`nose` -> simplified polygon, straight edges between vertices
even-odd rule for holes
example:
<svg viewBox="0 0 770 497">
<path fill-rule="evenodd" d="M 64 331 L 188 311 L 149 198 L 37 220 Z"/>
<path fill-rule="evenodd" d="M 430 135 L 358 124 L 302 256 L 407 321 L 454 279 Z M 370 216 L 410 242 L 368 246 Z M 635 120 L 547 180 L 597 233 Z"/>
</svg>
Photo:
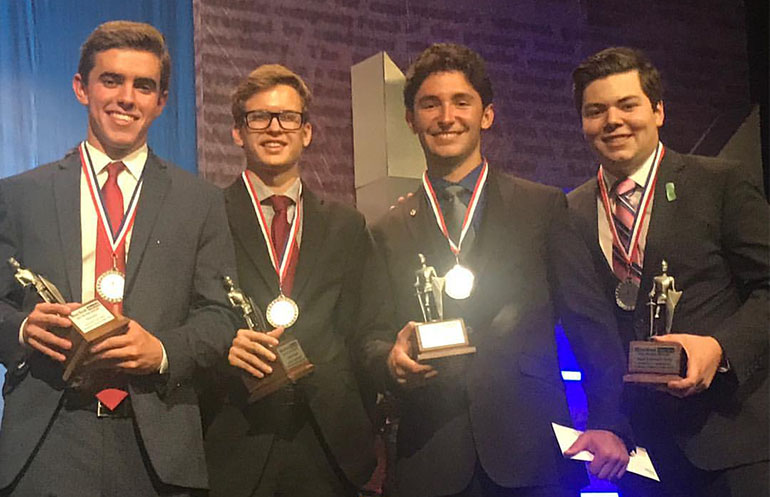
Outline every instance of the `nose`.
<svg viewBox="0 0 770 497">
<path fill-rule="evenodd" d="M 124 82 L 120 87 L 118 95 L 118 102 L 124 109 L 129 109 L 133 107 L 135 102 L 134 97 L 134 91 L 133 84 L 129 82 Z"/>
<path fill-rule="evenodd" d="M 272 115 L 266 131 L 272 134 L 278 134 L 284 132 L 280 125 L 279 119 L 277 115 Z"/>
<path fill-rule="evenodd" d="M 451 126 L 454 121 L 454 109 L 452 105 L 448 103 L 441 104 L 441 107 L 439 117 L 439 124 L 442 126 Z"/>
<path fill-rule="evenodd" d="M 607 110 L 606 114 L 605 129 L 614 129 L 622 125 L 621 113 L 619 109 L 614 106 L 610 106 Z"/>
</svg>

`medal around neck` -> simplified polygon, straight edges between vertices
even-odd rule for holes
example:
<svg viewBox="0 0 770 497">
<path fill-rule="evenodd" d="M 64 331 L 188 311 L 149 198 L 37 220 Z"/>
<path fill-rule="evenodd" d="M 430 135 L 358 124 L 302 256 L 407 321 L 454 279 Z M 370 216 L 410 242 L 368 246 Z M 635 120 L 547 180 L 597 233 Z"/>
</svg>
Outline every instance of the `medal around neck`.
<svg viewBox="0 0 770 497">
<path fill-rule="evenodd" d="M 636 303 L 639 291 L 639 287 L 632 279 L 626 279 L 626 280 L 619 282 L 615 289 L 615 300 L 618 307 L 625 311 L 634 311 L 636 307 Z"/>
<path fill-rule="evenodd" d="M 267 321 L 274 327 L 282 327 L 287 328 L 293 325 L 296 321 L 299 315 L 299 309 L 296 303 L 291 299 L 282 294 L 269 304 L 266 310 Z"/>
<path fill-rule="evenodd" d="M 275 392 L 289 383 L 294 383 L 314 370 L 314 366 L 307 358 L 298 340 L 294 339 L 282 340 L 278 346 L 270 349 L 277 355 L 277 360 L 270 364 L 274 371 L 261 379 L 247 374 L 242 375 L 242 380 L 248 392 L 248 403 L 255 402 Z M 269 331 L 268 325 L 259 308 L 255 305 L 253 300 L 234 284 L 232 278 L 224 275 L 223 284 L 232 307 L 240 312 L 248 328 L 254 331 L 263 332 Z M 294 312 L 294 320 L 287 327 L 294 323 L 298 314 L 296 306 L 292 300 L 282 295 L 269 305 L 281 301 L 276 314 L 285 319 L 289 312 Z M 289 301 L 288 307 L 281 311 L 282 306 L 286 305 Z M 268 318 L 269 320 L 271 307 L 268 306 Z M 283 325 L 270 323 L 275 327 Z M 293 303 L 294 309 L 290 309 Z"/>
<path fill-rule="evenodd" d="M 66 338 L 72 343 L 72 348 L 65 353 L 66 357 L 62 379 L 71 386 L 76 386 L 81 379 L 76 376 L 77 369 L 86 357 L 91 344 L 123 332 L 130 319 L 123 316 L 116 316 L 98 300 L 94 299 L 85 303 L 78 308 L 72 311 L 68 317 L 73 327 L 64 329 L 56 328 L 50 330 L 59 336 Z M 7 261 L 15 270 L 15 278 L 21 286 L 34 288 L 40 299 L 47 303 L 54 303 L 65 304 L 66 300 L 54 284 L 42 276 L 22 267 L 16 259 L 11 258 Z M 120 295 L 122 299 L 122 285 Z"/>
<path fill-rule="evenodd" d="M 664 335 L 671 332 L 674 313 L 675 308 L 682 295 L 682 291 L 677 291 L 674 278 L 667 274 L 668 268 L 667 263 L 664 259 L 661 263 L 661 274 L 653 278 L 653 286 L 648 295 L 649 299 L 647 305 L 649 309 L 649 331 L 647 340 L 630 342 L 628 356 L 628 373 L 623 376 L 624 382 L 641 384 L 654 385 L 666 384 L 670 381 L 681 379 L 685 376 L 687 368 L 687 358 L 681 344 L 652 341 L 652 337 Z"/>
<path fill-rule="evenodd" d="M 445 276 L 445 281 L 444 290 L 448 296 L 456 300 L 463 300 L 468 298 L 471 294 L 474 286 L 475 276 L 471 270 L 458 263 L 450 269 Z"/>
<path fill-rule="evenodd" d="M 122 302 L 125 284 L 125 277 L 123 273 L 115 269 L 111 269 L 103 273 L 98 277 L 96 285 L 96 290 L 99 296 L 104 300 L 111 303 L 117 303 Z"/>
<path fill-rule="evenodd" d="M 416 346 L 418 361 L 423 361 L 475 353 L 477 349 L 470 344 L 467 329 L 462 318 L 443 320 L 443 293 L 446 289 L 447 279 L 438 277 L 434 267 L 428 266 L 424 254 L 417 254 L 421 265 L 415 272 L 415 292 L 422 312 L 423 322 L 416 325 L 415 332 L 412 336 Z"/>
</svg>

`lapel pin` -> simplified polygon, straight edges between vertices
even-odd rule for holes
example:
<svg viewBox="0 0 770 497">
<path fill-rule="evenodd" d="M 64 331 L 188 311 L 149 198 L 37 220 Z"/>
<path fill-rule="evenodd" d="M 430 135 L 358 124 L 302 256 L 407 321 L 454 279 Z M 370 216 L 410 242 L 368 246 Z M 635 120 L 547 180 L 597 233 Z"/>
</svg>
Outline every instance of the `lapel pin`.
<svg viewBox="0 0 770 497">
<path fill-rule="evenodd" d="M 666 197 L 669 202 L 676 200 L 677 196 L 676 197 L 675 185 L 673 182 L 669 182 L 665 184 Z"/>
<path fill-rule="evenodd" d="M 411 217 L 415 217 L 417 212 L 416 209 L 412 208 L 409 213 Z"/>
</svg>

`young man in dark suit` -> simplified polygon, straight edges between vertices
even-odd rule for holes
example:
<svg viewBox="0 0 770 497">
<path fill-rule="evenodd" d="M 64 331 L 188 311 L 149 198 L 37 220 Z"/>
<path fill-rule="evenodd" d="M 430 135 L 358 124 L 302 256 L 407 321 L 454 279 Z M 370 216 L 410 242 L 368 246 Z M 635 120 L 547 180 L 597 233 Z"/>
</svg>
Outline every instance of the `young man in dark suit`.
<svg viewBox="0 0 770 497">
<path fill-rule="evenodd" d="M 218 190 L 155 156 L 146 143 L 148 128 L 163 110 L 168 94 L 170 58 L 162 35 L 150 25 L 118 20 L 100 25 L 84 43 L 72 89 L 89 114 L 86 140 L 60 160 L 0 182 L 0 359 L 8 370 L 4 391 L 5 405 L 0 442 L 0 495 L 121 496 L 152 495 L 188 495 L 207 486 L 198 404 L 190 381 L 195 370 L 215 365 L 231 343 L 235 321 L 220 280 L 234 265 L 231 239 L 227 230 L 223 198 Z M 72 311 L 95 297 L 129 320 L 125 331 L 92 345 L 76 382 L 67 384 L 62 380 L 64 355 L 72 352 L 72 342 L 54 330 L 70 327 Z M 24 267 L 41 274 L 59 288 L 66 303 L 40 303 L 35 292 L 22 290 L 6 260 L 14 256 Z"/>
<path fill-rule="evenodd" d="M 228 395 L 215 414 L 205 437 L 212 482 L 212 496 L 333 496 L 356 495 L 356 488 L 364 485 L 374 469 L 373 433 L 356 376 L 355 324 L 362 296 L 360 290 L 363 265 L 372 244 L 362 215 L 349 206 L 317 197 L 300 179 L 300 157 L 310 143 L 313 129 L 309 120 L 311 93 L 301 77 L 281 65 L 262 65 L 241 82 L 233 94 L 233 141 L 244 150 L 247 168 L 225 194 L 230 227 L 235 241 L 237 265 L 241 288 L 271 320 L 270 302 L 294 305 L 296 322 L 292 324 L 273 319 L 270 330 L 239 329 L 229 352 L 230 372 L 222 375 Z M 312 373 L 250 404 L 241 375 L 269 381 L 276 365 L 276 345 L 296 338 L 314 369 Z"/>
<path fill-rule="evenodd" d="M 673 314 L 672 333 L 656 340 L 681 344 L 688 357 L 686 377 L 655 388 L 635 386 L 627 388 L 627 406 L 639 444 L 649 449 L 663 484 L 645 490 L 641 480 L 622 495 L 689 496 L 751 496 L 768 494 L 768 342 L 770 266 L 768 205 L 749 171 L 740 164 L 719 159 L 679 154 L 660 143 L 659 130 L 665 120 L 660 74 L 643 53 L 622 47 L 606 49 L 586 59 L 573 73 L 575 105 L 581 117 L 585 138 L 601 162 L 598 178 L 591 179 L 568 195 L 571 211 L 577 219 L 606 295 L 619 303 L 615 310 L 623 342 L 647 338 L 649 325 L 648 295 L 664 260 L 682 295 Z M 619 285 L 636 287 L 637 293 L 624 298 Z"/>
<path fill-rule="evenodd" d="M 370 328 L 366 349 L 369 369 L 379 376 L 383 386 L 397 391 L 402 413 L 398 430 L 396 474 L 400 496 L 573 496 L 586 481 L 583 465 L 567 460 L 560 451 L 550 423 L 571 424 L 557 361 L 554 326 L 560 316 L 586 376 L 590 413 L 587 430 L 567 453 L 587 449 L 596 456 L 589 470 L 604 479 L 621 476 L 628 460 L 628 430 L 619 410 L 623 357 L 607 302 L 593 287 L 597 282 L 586 250 L 567 222 L 566 198 L 558 190 L 500 173 L 481 156 L 481 134 L 493 124 L 492 88 L 481 56 L 463 46 L 437 43 L 424 51 L 409 68 L 404 93 L 407 123 L 420 140 L 428 164 L 422 188 L 387 214 L 373 229 L 379 257 L 365 279 L 382 297 L 389 314 L 390 329 Z M 464 318 L 476 353 L 470 357 L 443 359 L 465 364 L 435 365 L 415 361 L 413 338 L 415 322 L 423 319 L 415 288 L 415 272 L 420 266 L 419 253 L 439 276 L 446 276 L 446 285 L 460 284 L 443 295 L 443 319 Z M 451 281 L 450 270 L 476 275 L 469 297 L 462 298 L 462 280 Z M 376 315 L 377 309 L 364 309 L 364 316 Z"/>
</svg>

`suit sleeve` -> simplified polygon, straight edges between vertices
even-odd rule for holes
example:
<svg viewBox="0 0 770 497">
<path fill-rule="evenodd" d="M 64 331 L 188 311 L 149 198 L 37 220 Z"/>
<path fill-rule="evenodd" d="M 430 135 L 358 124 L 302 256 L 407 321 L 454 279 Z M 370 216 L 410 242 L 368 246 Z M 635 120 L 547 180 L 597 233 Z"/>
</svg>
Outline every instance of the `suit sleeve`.
<svg viewBox="0 0 770 497">
<path fill-rule="evenodd" d="M 569 216 L 564 195 L 558 192 L 550 210 L 551 216 L 549 232 L 549 282 L 554 292 L 557 309 L 568 339 L 583 372 L 583 382 L 588 403 L 588 429 L 600 429 L 612 431 L 622 438 L 629 449 L 634 448 L 630 425 L 620 409 L 622 378 L 625 366 L 623 351 L 611 305 L 601 291 L 601 285 L 595 272 L 587 249 L 580 239 Z"/>
<path fill-rule="evenodd" d="M 223 198 L 220 191 L 203 198 L 209 198 L 207 214 L 200 229 L 194 270 L 191 276 L 191 307 L 188 317 L 182 325 L 163 334 L 162 340 L 168 356 L 169 366 L 167 385 L 173 386 L 190 379 L 198 368 L 209 368 L 217 366 L 226 356 L 238 326 L 238 319 L 228 304 L 222 283 L 222 275 L 235 275 L 234 251 L 225 213 Z"/>
<path fill-rule="evenodd" d="M 27 313 L 20 311 L 23 296 L 23 292 L 14 277 L 13 272 L 7 261 L 11 256 L 17 256 L 17 236 L 12 209 L 6 192 L 7 182 L 3 180 L 0 184 L 0 363 L 9 368 L 14 366 L 25 352 L 19 342 L 19 328 Z"/>
<path fill-rule="evenodd" d="M 703 330 L 712 333 L 722 346 L 724 354 L 735 373 L 739 383 L 747 382 L 754 373 L 767 365 L 768 351 L 768 325 L 770 318 L 770 209 L 758 186 L 742 168 L 736 165 L 728 170 L 723 192 L 722 205 L 722 248 L 739 291 L 742 303 L 738 310 L 714 330 Z"/>
</svg>

